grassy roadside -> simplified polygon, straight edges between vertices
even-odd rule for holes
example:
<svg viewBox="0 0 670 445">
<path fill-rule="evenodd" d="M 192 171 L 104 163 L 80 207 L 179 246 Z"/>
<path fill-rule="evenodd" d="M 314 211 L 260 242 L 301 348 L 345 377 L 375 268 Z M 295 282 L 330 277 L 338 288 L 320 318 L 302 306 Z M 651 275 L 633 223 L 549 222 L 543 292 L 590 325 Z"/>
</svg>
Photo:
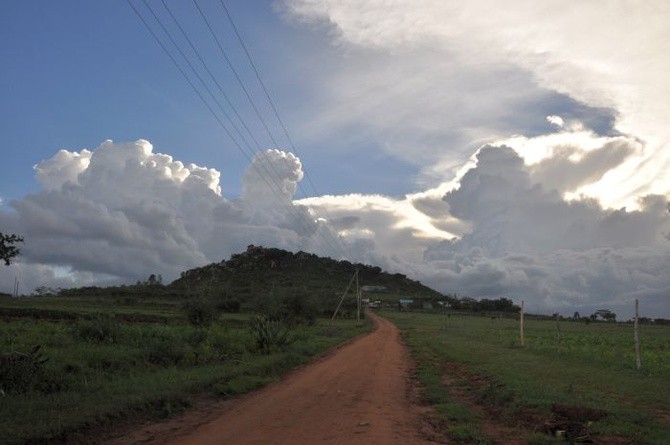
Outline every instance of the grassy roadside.
<svg viewBox="0 0 670 445">
<path fill-rule="evenodd" d="M 581 323 L 564 323 L 562 327 L 562 347 L 559 353 L 554 343 L 546 340 L 555 336 L 555 327 L 552 321 L 530 321 L 527 332 L 528 343 L 526 348 L 521 348 L 514 341 L 518 327 L 515 321 L 480 317 L 447 317 L 443 315 L 386 311 L 381 314 L 396 323 L 417 360 L 417 375 L 423 387 L 426 400 L 435 407 L 450 439 L 457 442 L 484 444 L 500 441 L 485 434 L 490 418 L 500 419 L 504 432 L 528 444 L 557 443 L 558 439 L 544 435 L 545 425 L 556 423 L 565 410 L 587 417 L 580 421 L 574 421 L 563 434 L 574 443 L 588 439 L 601 443 L 670 444 L 668 395 L 670 391 L 670 370 L 667 366 L 666 356 L 670 338 L 670 330 L 666 327 L 645 327 L 642 344 L 647 346 L 646 367 L 638 372 L 624 354 L 617 352 L 633 345 L 619 345 L 617 341 L 629 341 L 631 326 L 611 324 L 584 327 Z M 588 419 L 599 413 L 605 416 L 599 419 Z M 601 342 L 596 350 L 592 345 Z"/>
<path fill-rule="evenodd" d="M 179 304 L 137 301 L 124 304 L 101 304 L 93 299 L 82 299 L 74 303 L 66 299 L 33 298 L 20 301 L 0 301 L 3 321 L 0 325 L 1 380 L 0 405 L 0 441 L 7 444 L 59 442 L 75 437 L 86 443 L 86 433 L 134 417 L 162 418 L 175 414 L 189 405 L 195 396 L 205 393 L 218 397 L 227 397 L 247 392 L 278 379 L 287 371 L 310 360 L 334 346 L 371 328 L 369 321 L 360 327 L 352 320 L 329 321 L 318 319 L 314 325 L 297 325 L 289 328 L 285 342 L 261 350 L 249 320 L 252 314 L 221 314 L 208 326 L 195 327 L 189 324 Z M 35 318 L 32 311 L 51 314 L 48 318 Z"/>
</svg>

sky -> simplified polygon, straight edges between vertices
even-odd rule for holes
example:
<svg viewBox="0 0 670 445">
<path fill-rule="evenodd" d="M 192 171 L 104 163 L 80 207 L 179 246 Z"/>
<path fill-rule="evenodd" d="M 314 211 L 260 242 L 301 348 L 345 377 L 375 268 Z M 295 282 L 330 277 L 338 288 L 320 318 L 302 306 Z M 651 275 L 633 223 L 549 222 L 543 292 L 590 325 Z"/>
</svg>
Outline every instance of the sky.
<svg viewBox="0 0 670 445">
<path fill-rule="evenodd" d="M 279 247 L 378 265 L 389 271 L 403 273 L 443 292 L 478 298 L 507 297 L 538 313 L 587 314 L 605 307 L 628 319 L 638 298 L 643 316 L 670 317 L 670 126 L 670 83 L 664 74 L 670 69 L 670 6 L 664 1 L 595 1 L 567 5 L 558 1 L 463 2 L 436 0 L 405 1 L 279 0 L 274 2 L 233 0 L 29 1 L 0 3 L 0 84 L 4 85 L 0 113 L 3 163 L 0 178 L 0 232 L 22 234 L 26 241 L 15 263 L 0 270 L 0 291 L 10 292 L 18 278 L 25 294 L 42 285 L 57 287 L 133 283 L 155 272 L 169 282 L 185 270 L 227 258 L 250 244 Z"/>
</svg>

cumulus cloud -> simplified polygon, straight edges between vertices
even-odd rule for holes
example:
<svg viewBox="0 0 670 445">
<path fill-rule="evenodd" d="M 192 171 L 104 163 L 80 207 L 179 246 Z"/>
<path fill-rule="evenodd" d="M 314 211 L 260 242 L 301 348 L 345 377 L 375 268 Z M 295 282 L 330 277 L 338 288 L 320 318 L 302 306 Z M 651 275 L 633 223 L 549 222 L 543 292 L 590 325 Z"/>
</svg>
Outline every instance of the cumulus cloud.
<svg viewBox="0 0 670 445">
<path fill-rule="evenodd" d="M 430 192 L 398 198 L 379 195 L 369 195 L 353 194 L 337 196 L 324 196 L 300 200 L 299 203 L 308 207 L 319 214 L 327 214 L 331 219 L 332 226 L 347 243 L 358 243 L 366 241 L 351 253 L 354 258 L 372 260 L 379 265 L 390 267 L 386 259 L 396 257 L 402 264 L 411 264 L 421 260 L 425 248 L 438 241 L 451 238 L 455 235 L 448 231 L 460 227 L 459 222 L 445 213 L 446 207 L 438 195 L 431 197 Z"/>
<path fill-rule="evenodd" d="M 670 67 L 670 6 L 624 0 L 606 8 L 599 2 L 583 2 L 567 8 L 557 0 L 545 2 L 511 1 L 502 8 L 492 0 L 391 2 L 372 0 L 364 2 L 285 0 L 281 6 L 288 20 L 328 34 L 335 47 L 319 79 L 305 78 L 310 94 L 302 117 L 297 112 L 298 132 L 309 144 L 325 141 L 345 159 L 378 149 L 418 168 L 422 191 L 397 197 L 355 194 L 294 199 L 303 174 L 301 160 L 289 153 L 271 149 L 256 156 L 244 174 L 241 198 L 230 200 L 223 198 L 218 170 L 181 162 L 154 150 L 148 141 L 121 144 L 106 141 L 94 150 L 62 151 L 35 166 L 35 175 L 43 189 L 0 209 L 0 228 L 25 235 L 27 243 L 16 264 L 0 272 L 3 284 L 13 272 L 36 284 L 134 281 L 156 272 L 169 279 L 184 269 L 220 259 L 251 244 L 264 244 L 340 257 L 339 244 L 345 244 L 349 259 L 372 263 L 419 278 L 443 291 L 473 296 L 519 296 L 545 310 L 623 305 L 636 295 L 653 311 L 667 316 L 669 253 L 670 133 L 665 121 L 670 111 L 670 84 L 663 77 Z"/>
<path fill-rule="evenodd" d="M 616 306 L 628 305 L 635 294 L 646 295 L 649 310 L 667 312 L 667 298 L 664 293 L 670 284 L 670 279 L 662 271 L 670 267 L 670 244 L 666 236 L 670 231 L 670 219 L 667 196 L 650 195 L 640 200 L 638 211 L 604 210 L 596 200 L 565 201 L 556 190 L 546 190 L 542 184 L 533 181 L 532 170 L 515 151 L 506 146 L 494 147 L 486 146 L 477 153 L 475 167 L 467 171 L 460 180 L 460 187 L 447 193 L 444 198 L 453 216 L 470 222 L 472 230 L 459 238 L 441 242 L 426 249 L 425 258 L 431 269 L 422 271 L 426 281 L 467 295 L 494 296 L 504 294 L 521 297 L 547 310 L 575 307 L 592 308 L 600 304 Z"/>
<path fill-rule="evenodd" d="M 467 150 L 515 133 L 533 136 L 543 132 L 541 119 L 549 115 L 554 126 L 562 120 L 566 129 L 577 130 L 576 120 L 588 125 L 592 117 L 605 114 L 606 128 L 591 128 L 604 135 L 617 131 L 640 141 L 641 147 L 616 164 L 620 151 L 608 157 L 610 171 L 578 191 L 599 200 L 607 207 L 635 206 L 638 198 L 646 194 L 667 194 L 670 189 L 670 133 L 664 119 L 670 112 L 670 85 L 663 75 L 670 67 L 670 27 L 670 7 L 653 2 L 641 4 L 634 1 L 581 3 L 568 8 L 558 0 L 546 2 L 511 1 L 503 7 L 490 0 L 462 2 L 435 0 L 408 2 L 369 1 L 365 2 L 287 0 L 283 3 L 285 15 L 300 24 L 306 23 L 318 30 L 325 30 L 344 55 L 347 69 L 333 70 L 333 78 L 325 85 L 327 110 L 347 110 L 326 114 L 328 122 L 348 128 L 361 128 L 362 137 L 377 137 L 380 147 L 397 156 L 419 163 L 434 185 L 468 155 Z M 622 26 L 634 32 L 622 32 Z"/>
<path fill-rule="evenodd" d="M 525 164 L 530 166 L 530 173 L 534 182 L 541 183 L 548 189 L 555 189 L 565 197 L 571 199 L 580 199 L 584 197 L 598 200 L 601 205 L 609 208 L 618 202 L 625 202 L 630 208 L 637 208 L 639 202 L 629 202 L 624 198 L 631 193 L 624 187 L 613 187 L 594 194 L 593 190 L 600 187 L 603 180 L 610 181 L 610 177 L 619 175 L 617 168 L 636 159 L 645 149 L 644 144 L 635 138 L 623 135 L 611 136 L 601 136 L 574 123 L 570 127 L 557 133 L 544 134 L 534 137 L 514 136 L 496 141 L 490 145 L 512 147 L 523 159 Z"/>
<path fill-rule="evenodd" d="M 634 145 L 625 140 L 619 140 L 610 142 L 594 150 L 586 152 L 578 146 L 559 146 L 554 149 L 553 156 L 540 162 L 533 168 L 533 175 L 547 187 L 563 191 L 575 191 L 586 185 L 595 183 L 603 178 L 605 174 L 622 163 L 625 159 L 635 151 Z"/>
<path fill-rule="evenodd" d="M 560 128 L 564 127 L 565 123 L 563 119 L 560 116 L 552 115 L 546 118 L 548 122 Z"/>
<path fill-rule="evenodd" d="M 218 171 L 179 161 L 166 154 L 154 153 L 151 143 L 141 140 L 131 143 L 105 142 L 95 149 L 77 152 L 61 150 L 52 158 L 34 167 L 44 189 L 11 203 L 12 210 L 0 212 L 0 225 L 6 230 L 23 234 L 27 242 L 13 272 L 22 274 L 28 286 L 100 282 L 132 282 L 158 272 L 168 280 L 188 268 L 219 260 L 242 250 L 249 244 L 269 245 L 295 250 L 306 250 L 334 257 L 379 264 L 391 270 L 404 272 L 423 257 L 423 250 L 435 242 L 453 237 L 451 230 L 463 230 L 461 222 L 446 214 L 447 206 L 441 199 L 443 190 L 431 190 L 402 198 L 358 195 L 326 196 L 292 201 L 303 174 L 301 161 L 292 154 L 273 149 L 259 153 L 244 173 L 242 197 L 229 201 L 221 196 Z"/>
<path fill-rule="evenodd" d="M 326 207 L 333 217 L 333 224 L 340 234 L 364 250 L 355 255 L 365 255 L 389 270 L 401 271 L 443 291 L 478 297 L 510 297 L 516 300 L 525 299 L 532 311 L 570 313 L 575 310 L 590 313 L 601 306 L 610 307 L 624 317 L 630 315 L 632 298 L 640 298 L 647 314 L 668 314 L 667 290 L 670 286 L 670 280 L 663 271 L 670 267 L 670 219 L 667 196 L 649 195 L 641 198 L 635 210 L 604 209 L 596 199 L 566 200 L 547 171 L 546 160 L 561 159 L 550 154 L 543 160 L 530 165 L 512 148 L 502 145 L 481 147 L 471 164 L 460 173 L 456 180 L 439 188 L 401 198 L 357 195 L 315 198 L 301 201 L 306 205 Z M 587 146 L 580 155 L 583 159 L 611 145 L 633 143 L 624 138 L 600 138 L 594 142 L 591 134 L 592 147 Z M 577 188 L 581 180 L 577 174 L 577 179 L 565 180 L 565 190 Z"/>
<path fill-rule="evenodd" d="M 503 295 L 516 301 L 524 299 L 530 310 L 546 313 L 560 312 L 569 316 L 574 309 L 587 314 L 603 307 L 609 307 L 625 319 L 631 315 L 633 298 L 639 298 L 645 314 L 668 317 L 668 293 L 670 283 L 661 269 L 670 265 L 670 254 L 666 251 L 648 248 L 606 249 L 579 251 L 569 250 L 543 255 L 510 254 L 495 258 L 486 257 L 477 249 L 462 253 L 429 252 L 432 258 L 419 275 L 425 282 L 437 287 L 446 287 L 462 295 L 486 297 L 496 297 Z"/>
<path fill-rule="evenodd" d="M 59 150 L 55 156 L 34 166 L 36 179 L 47 189 L 59 189 L 65 182 L 75 183 L 79 174 L 87 168 L 90 162 L 91 152 L 87 150 L 83 150 L 80 152 L 72 152 L 65 150 Z"/>
<path fill-rule="evenodd" d="M 587 309 L 602 305 L 618 308 L 635 296 L 643 300 L 643 308 L 667 315 L 668 268 L 670 264 L 670 225 L 667 196 L 645 195 L 634 210 L 605 210 L 595 199 L 566 200 L 563 192 L 577 188 L 587 174 L 580 173 L 558 185 L 551 181 L 551 162 L 580 162 L 621 145 L 625 156 L 633 141 L 616 137 L 590 137 L 591 146 L 562 157 L 550 152 L 531 163 L 508 145 L 483 146 L 453 180 L 432 189 L 400 197 L 357 194 L 315 197 L 294 201 L 295 192 L 303 173 L 299 158 L 275 149 L 257 155 L 244 175 L 242 197 L 230 201 L 221 196 L 218 171 L 174 160 L 171 156 L 154 152 L 150 142 L 114 143 L 108 140 L 94 150 L 77 152 L 61 151 L 35 168 L 43 183 L 43 189 L 11 204 L 12 210 L 0 211 L 0 225 L 4 231 L 25 235 L 26 243 L 16 263 L 0 272 L 3 285 L 8 291 L 17 275 L 28 292 L 38 285 L 63 286 L 132 282 L 158 272 L 169 281 L 183 270 L 225 258 L 251 244 L 274 246 L 369 263 L 422 280 L 442 291 L 474 296 L 523 298 L 545 311 Z M 534 138 L 511 139 L 524 150 L 535 143 Z M 269 189 L 263 167 L 275 175 L 274 189 Z"/>
<path fill-rule="evenodd" d="M 273 203 L 284 203 L 290 201 L 293 197 L 303 176 L 302 164 L 294 154 L 274 149 L 263 152 L 254 158 L 251 165 L 246 171 L 243 181 L 242 195 L 244 200 L 265 205 Z M 272 182 L 273 177 L 276 181 Z"/>
<path fill-rule="evenodd" d="M 61 150 L 53 157 L 35 166 L 36 176 L 43 186 L 42 190 L 10 204 L 13 210 L 0 212 L 0 227 L 9 232 L 21 233 L 27 240 L 16 268 L 33 285 L 38 278 L 57 283 L 121 280 L 127 282 L 145 278 L 149 273 L 161 273 L 167 280 L 175 277 L 183 270 L 226 257 L 252 243 L 274 245 L 290 248 L 310 248 L 335 256 L 322 245 L 324 227 L 319 227 L 306 209 L 292 204 L 291 198 L 302 175 L 299 159 L 275 149 L 257 155 L 244 178 L 244 196 L 232 201 L 222 198 L 218 170 L 183 163 L 166 154 L 154 153 L 150 142 L 140 140 L 132 143 L 115 143 L 107 140 L 94 150 L 75 152 Z M 280 179 L 275 187 L 283 199 L 276 198 L 257 169 L 258 165 L 277 173 Z M 68 274 L 54 275 L 53 270 L 73 270 Z"/>
</svg>

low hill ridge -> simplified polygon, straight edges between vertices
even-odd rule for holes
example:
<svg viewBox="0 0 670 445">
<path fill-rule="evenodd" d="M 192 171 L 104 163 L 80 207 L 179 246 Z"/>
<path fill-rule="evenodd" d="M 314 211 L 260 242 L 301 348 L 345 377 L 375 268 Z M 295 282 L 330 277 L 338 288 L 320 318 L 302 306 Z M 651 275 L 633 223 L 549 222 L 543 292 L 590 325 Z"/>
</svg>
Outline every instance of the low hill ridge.
<svg viewBox="0 0 670 445">
<path fill-rule="evenodd" d="M 374 286 L 388 293 L 406 296 L 440 297 L 440 293 L 400 273 L 392 274 L 385 272 L 379 267 L 336 260 L 301 251 L 295 253 L 281 249 L 250 245 L 245 252 L 232 255 L 230 259 L 185 271 L 169 286 L 177 290 L 208 293 L 224 292 L 232 297 L 245 299 L 260 294 L 283 292 L 292 290 L 306 292 L 316 297 L 330 297 L 343 292 L 355 271 L 359 270 L 359 282 L 361 286 Z"/>
</svg>

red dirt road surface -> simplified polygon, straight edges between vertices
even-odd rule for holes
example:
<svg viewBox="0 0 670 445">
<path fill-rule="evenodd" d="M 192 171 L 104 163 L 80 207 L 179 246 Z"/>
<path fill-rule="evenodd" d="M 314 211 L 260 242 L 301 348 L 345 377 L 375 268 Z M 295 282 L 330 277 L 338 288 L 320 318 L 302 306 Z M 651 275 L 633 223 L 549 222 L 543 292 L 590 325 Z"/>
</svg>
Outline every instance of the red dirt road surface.
<svg viewBox="0 0 670 445">
<path fill-rule="evenodd" d="M 219 417 L 189 432 L 174 432 L 169 440 L 157 440 L 172 445 L 216 445 L 279 444 L 284 445 L 313 444 L 368 444 L 393 445 L 430 444 L 420 435 L 421 420 L 420 409 L 411 404 L 409 383 L 410 361 L 407 350 L 400 340 L 399 331 L 391 322 L 370 314 L 378 327 L 375 331 L 344 346 L 333 353 L 291 374 L 286 378 L 236 402 Z"/>
</svg>

